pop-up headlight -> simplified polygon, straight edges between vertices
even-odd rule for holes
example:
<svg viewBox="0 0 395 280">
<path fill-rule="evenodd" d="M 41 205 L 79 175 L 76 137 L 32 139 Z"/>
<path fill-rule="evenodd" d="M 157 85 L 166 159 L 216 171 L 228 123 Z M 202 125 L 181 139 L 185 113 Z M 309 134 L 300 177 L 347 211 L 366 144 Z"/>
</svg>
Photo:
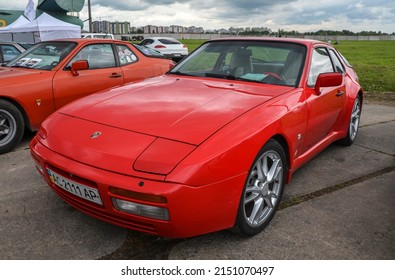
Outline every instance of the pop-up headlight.
<svg viewBox="0 0 395 280">
<path fill-rule="evenodd" d="M 158 138 L 138 157 L 134 163 L 133 168 L 138 171 L 158 174 L 165 175 L 170 173 L 174 169 L 177 164 L 197 147 L 193 145 L 166 139 Z"/>
</svg>

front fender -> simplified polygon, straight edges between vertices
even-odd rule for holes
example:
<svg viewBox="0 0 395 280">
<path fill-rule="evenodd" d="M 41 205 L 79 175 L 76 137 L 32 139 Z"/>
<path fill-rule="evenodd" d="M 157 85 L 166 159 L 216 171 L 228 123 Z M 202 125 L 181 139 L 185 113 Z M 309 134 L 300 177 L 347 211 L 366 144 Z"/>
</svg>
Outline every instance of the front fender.
<svg viewBox="0 0 395 280">
<path fill-rule="evenodd" d="M 218 131 L 198 147 L 185 159 L 166 177 L 166 181 L 178 182 L 194 186 L 198 186 L 205 185 L 235 177 L 241 174 L 247 174 L 256 156 L 265 143 L 270 139 L 280 135 L 285 141 L 288 147 L 288 155 L 290 166 L 298 151 L 303 139 L 297 136 L 304 134 L 306 127 L 306 118 L 307 114 L 304 107 L 303 90 L 297 91 L 293 91 L 284 98 L 270 101 L 259 106 L 241 116 Z"/>
</svg>

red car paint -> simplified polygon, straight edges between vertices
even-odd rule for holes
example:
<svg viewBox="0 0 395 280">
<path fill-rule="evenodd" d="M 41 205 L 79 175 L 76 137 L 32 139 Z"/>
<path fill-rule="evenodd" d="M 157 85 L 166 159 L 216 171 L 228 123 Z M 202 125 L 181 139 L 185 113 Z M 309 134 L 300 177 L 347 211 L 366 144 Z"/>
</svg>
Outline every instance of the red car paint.
<svg viewBox="0 0 395 280">
<path fill-rule="evenodd" d="M 236 221 L 244 186 L 252 164 L 260 149 L 272 139 L 281 144 L 286 154 L 286 183 L 289 183 L 293 172 L 330 144 L 347 137 L 350 124 L 350 118 L 357 95 L 362 101 L 363 95 L 352 69 L 342 63 L 345 72 L 325 74 L 316 79 L 324 86 L 309 85 L 308 79 L 314 48 L 336 50 L 324 43 L 311 40 L 236 38 L 210 41 L 214 43 L 236 45 L 241 42 L 261 42 L 295 44 L 305 49 L 300 75 L 295 85 L 257 83 L 240 79 L 229 80 L 212 77 L 182 75 L 176 66 L 174 73 L 94 94 L 62 108 L 45 121 L 37 135 L 30 144 L 32 155 L 43 177 L 59 196 L 78 209 L 96 218 L 134 230 L 170 237 L 189 237 L 233 227 Z M 47 167 L 68 179 L 93 187 L 100 193 L 103 205 L 97 205 L 61 189 L 52 182 L 46 171 Z M 114 206 L 114 198 L 167 209 L 169 214 L 168 221 L 126 213 Z M 122 194 L 132 191 L 133 197 Z M 148 198 L 136 198 L 135 193 Z M 99 137 L 92 139 L 93 135 L 99 132 Z M 123 190 L 116 193 L 113 188 Z"/>
<path fill-rule="evenodd" d="M 138 49 L 143 47 L 133 45 L 127 42 L 104 39 L 65 39 L 59 40 L 42 42 L 37 44 L 23 54 L 26 59 L 49 59 L 48 65 L 33 64 L 25 65 L 17 60 L 9 65 L 0 68 L 0 83 L 1 87 L 0 100 L 14 106 L 23 118 L 19 122 L 7 117 L 6 113 L 3 113 L 3 109 L 9 112 L 7 107 L 3 108 L 0 103 L 0 120 L 5 116 L 7 129 L 0 129 L 0 153 L 9 152 L 19 141 L 26 127 L 35 132 L 40 126 L 43 120 L 56 110 L 72 101 L 101 90 L 165 74 L 174 66 L 174 62 L 168 59 L 151 56 L 146 55 Z M 71 62 L 78 62 L 82 60 L 88 61 L 85 68 L 81 68 L 77 71 L 71 70 Z M 10 143 L 3 145 L 3 138 L 14 131 L 16 131 L 14 138 Z M 111 57 L 113 65 L 106 65 L 103 60 L 107 56 Z M 60 49 L 66 45 L 73 46 L 68 49 Z M 59 53 L 54 52 L 55 45 L 59 48 Z M 93 64 L 94 60 L 98 62 L 95 68 Z M 99 53 L 100 48 L 107 51 Z M 41 45 L 43 50 L 37 51 Z M 92 52 L 95 47 L 97 53 Z M 48 52 L 43 54 L 44 49 Z"/>
</svg>

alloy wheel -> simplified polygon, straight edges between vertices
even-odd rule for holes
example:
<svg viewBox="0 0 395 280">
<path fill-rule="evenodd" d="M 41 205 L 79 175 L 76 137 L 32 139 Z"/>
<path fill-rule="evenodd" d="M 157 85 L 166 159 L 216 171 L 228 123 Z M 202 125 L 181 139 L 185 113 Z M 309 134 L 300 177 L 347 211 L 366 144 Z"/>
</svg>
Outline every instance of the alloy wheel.
<svg viewBox="0 0 395 280">
<path fill-rule="evenodd" d="M 263 154 L 256 162 L 249 176 L 245 190 L 243 203 L 245 220 L 250 227 L 258 227 L 267 221 L 279 202 L 280 196 L 280 192 L 282 188 L 283 182 L 282 183 L 284 169 L 282 160 L 279 154 L 273 150 L 269 150 Z"/>
<path fill-rule="evenodd" d="M 17 124 L 15 119 L 8 111 L 0 109 L 0 145 L 3 146 L 8 144 L 15 137 Z"/>
</svg>

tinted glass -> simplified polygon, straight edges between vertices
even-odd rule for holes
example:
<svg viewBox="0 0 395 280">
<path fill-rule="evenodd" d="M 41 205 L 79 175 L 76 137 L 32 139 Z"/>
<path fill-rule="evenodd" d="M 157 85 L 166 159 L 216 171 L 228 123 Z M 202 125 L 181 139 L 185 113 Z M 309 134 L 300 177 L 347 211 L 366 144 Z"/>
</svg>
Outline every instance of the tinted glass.
<svg viewBox="0 0 395 280">
<path fill-rule="evenodd" d="M 144 40 L 139 44 L 143 46 L 151 44 L 154 42 L 152 39 L 146 39 Z"/>
<path fill-rule="evenodd" d="M 250 41 L 216 41 L 207 43 L 200 47 L 188 57 L 177 65 L 170 73 L 227 79 L 233 79 L 253 82 L 273 84 L 290 86 L 294 87 L 298 85 L 304 65 L 306 49 L 304 46 L 292 43 L 256 41 Z"/>
<path fill-rule="evenodd" d="M 134 43 L 134 47 L 136 47 L 140 52 L 146 56 L 157 57 L 164 57 L 164 55 L 157 51 L 147 47 L 135 44 Z"/>
<path fill-rule="evenodd" d="M 87 60 L 89 65 L 89 69 L 108 68 L 116 66 L 116 62 L 113 50 L 111 44 L 92 44 L 87 46 L 86 46 L 78 52 L 74 58 L 70 61 L 67 67 L 69 68 L 72 62 L 79 60 Z"/>
<path fill-rule="evenodd" d="M 323 73 L 334 72 L 331 60 L 327 51 L 326 48 L 316 48 L 315 50 L 314 48 L 312 59 L 310 71 L 308 79 L 308 85 L 310 86 L 314 86 L 316 81 L 319 74 Z"/>
<path fill-rule="evenodd" d="M 352 68 L 352 66 L 344 56 L 339 52 L 339 56 L 340 55 L 342 59 L 345 63 L 347 66 Z"/>
<path fill-rule="evenodd" d="M 178 45 L 182 43 L 179 42 L 174 40 L 168 39 L 159 39 L 158 41 L 164 44 L 171 45 L 171 44 Z"/>
<path fill-rule="evenodd" d="M 7 64 L 6 66 L 28 68 L 44 70 L 51 70 L 63 60 L 75 47 L 77 43 L 69 42 L 43 42 L 35 45 Z"/>
<path fill-rule="evenodd" d="M 335 69 L 336 72 L 340 72 L 344 73 L 345 71 L 344 67 L 340 60 L 336 54 L 335 51 L 331 50 L 330 51 L 330 55 L 334 65 Z"/>
</svg>

